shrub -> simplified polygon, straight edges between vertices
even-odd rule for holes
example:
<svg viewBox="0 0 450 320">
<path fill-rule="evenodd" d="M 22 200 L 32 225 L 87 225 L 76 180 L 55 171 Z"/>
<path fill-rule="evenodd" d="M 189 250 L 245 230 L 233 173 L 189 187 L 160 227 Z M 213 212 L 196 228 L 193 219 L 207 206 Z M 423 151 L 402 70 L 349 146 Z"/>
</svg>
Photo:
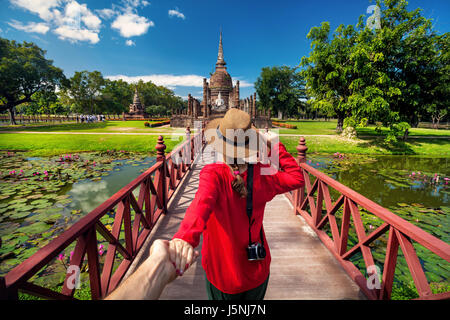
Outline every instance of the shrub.
<svg viewBox="0 0 450 320">
<path fill-rule="evenodd" d="M 149 122 L 145 122 L 144 125 L 146 127 L 150 127 L 150 123 Z"/>
<path fill-rule="evenodd" d="M 296 125 L 286 124 L 288 123 L 283 123 L 275 121 L 272 121 L 272 124 L 276 126 L 290 129 L 297 129 L 297 126 Z"/>
</svg>

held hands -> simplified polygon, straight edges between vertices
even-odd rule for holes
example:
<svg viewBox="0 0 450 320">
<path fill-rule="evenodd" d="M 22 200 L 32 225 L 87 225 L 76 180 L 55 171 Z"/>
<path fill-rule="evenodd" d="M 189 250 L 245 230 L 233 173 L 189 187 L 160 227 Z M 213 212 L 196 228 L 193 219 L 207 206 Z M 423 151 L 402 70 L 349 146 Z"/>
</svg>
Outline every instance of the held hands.
<svg viewBox="0 0 450 320">
<path fill-rule="evenodd" d="M 159 239 L 154 241 L 150 249 L 150 256 L 164 263 L 164 269 L 167 273 L 170 282 L 174 280 L 178 276 L 182 276 L 185 272 L 195 261 L 199 257 L 199 252 L 195 251 L 191 245 L 185 241 L 180 239 L 173 239 L 172 241 L 162 240 Z"/>
<path fill-rule="evenodd" d="M 187 269 L 192 265 L 199 256 L 199 252 L 194 250 L 194 248 L 187 242 L 181 239 L 175 238 L 170 243 L 169 247 L 170 259 L 172 263 L 176 270 L 176 274 L 181 277 Z"/>
</svg>

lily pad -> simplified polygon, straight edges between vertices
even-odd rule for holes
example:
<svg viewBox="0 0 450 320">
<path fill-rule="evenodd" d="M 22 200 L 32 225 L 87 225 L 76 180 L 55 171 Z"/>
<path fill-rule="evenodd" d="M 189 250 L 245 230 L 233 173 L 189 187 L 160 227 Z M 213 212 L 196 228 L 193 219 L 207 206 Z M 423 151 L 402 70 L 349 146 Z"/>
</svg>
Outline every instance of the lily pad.
<svg viewBox="0 0 450 320">
<path fill-rule="evenodd" d="M 20 228 L 19 231 L 24 233 L 27 234 L 36 234 L 41 233 L 48 230 L 49 228 L 48 224 L 47 224 L 44 222 L 37 222 L 30 225 L 23 227 Z"/>
</svg>

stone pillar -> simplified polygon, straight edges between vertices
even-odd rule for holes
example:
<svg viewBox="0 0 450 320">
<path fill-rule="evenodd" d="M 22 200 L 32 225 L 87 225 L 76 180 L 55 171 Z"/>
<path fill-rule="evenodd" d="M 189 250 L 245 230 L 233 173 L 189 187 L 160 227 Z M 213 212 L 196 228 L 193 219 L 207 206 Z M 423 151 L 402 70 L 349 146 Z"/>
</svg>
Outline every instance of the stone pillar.
<svg viewBox="0 0 450 320">
<path fill-rule="evenodd" d="M 192 116 L 193 114 L 192 106 L 193 108 L 192 103 L 192 98 L 191 94 L 188 94 L 188 116 Z"/>
<path fill-rule="evenodd" d="M 250 113 L 251 119 L 253 119 L 255 115 L 254 116 L 253 101 L 253 97 L 251 94 L 250 99 Z"/>
<path fill-rule="evenodd" d="M 240 105 L 239 107 L 240 97 L 240 82 L 241 81 L 237 80 L 235 88 L 235 93 L 234 97 L 235 103 L 234 102 L 235 107 L 239 109 Z"/>
<path fill-rule="evenodd" d="M 257 116 L 256 101 L 256 91 L 253 95 L 253 100 L 252 98 L 253 105 L 254 115 L 255 119 Z"/>
<path fill-rule="evenodd" d="M 205 77 L 203 80 L 203 99 L 202 103 L 203 109 L 203 117 L 206 118 L 207 116 L 207 104 L 208 106 L 207 99 L 207 80 Z"/>
</svg>

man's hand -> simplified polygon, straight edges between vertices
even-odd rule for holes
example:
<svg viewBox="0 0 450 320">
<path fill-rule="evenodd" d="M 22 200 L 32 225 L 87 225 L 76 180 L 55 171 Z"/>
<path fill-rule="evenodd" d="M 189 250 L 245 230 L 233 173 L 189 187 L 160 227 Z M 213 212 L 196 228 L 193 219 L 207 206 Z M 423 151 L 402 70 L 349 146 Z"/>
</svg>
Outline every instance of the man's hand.
<svg viewBox="0 0 450 320">
<path fill-rule="evenodd" d="M 199 251 L 194 251 L 194 248 L 187 242 L 181 239 L 176 238 L 171 241 L 169 246 L 170 258 L 176 270 L 177 275 L 182 276 L 187 269 L 189 268 L 199 255 Z"/>
<path fill-rule="evenodd" d="M 163 263 L 164 270 L 168 277 L 169 282 L 173 281 L 176 277 L 175 268 L 170 260 L 170 256 L 169 251 L 170 244 L 168 240 L 161 240 L 159 239 L 154 241 L 150 249 L 150 257 L 151 257 Z"/>
</svg>

